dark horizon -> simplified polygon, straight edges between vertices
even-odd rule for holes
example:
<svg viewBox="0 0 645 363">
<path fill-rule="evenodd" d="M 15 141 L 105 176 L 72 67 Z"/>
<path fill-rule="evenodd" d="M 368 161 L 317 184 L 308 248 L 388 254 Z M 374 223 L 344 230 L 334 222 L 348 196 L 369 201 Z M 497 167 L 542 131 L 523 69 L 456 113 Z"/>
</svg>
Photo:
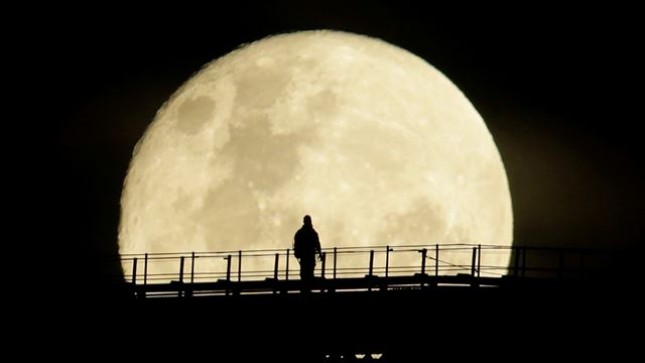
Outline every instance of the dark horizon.
<svg viewBox="0 0 645 363">
<path fill-rule="evenodd" d="M 353 32 L 382 39 L 418 55 L 454 81 L 481 114 L 498 145 L 509 179 L 514 215 L 514 239 L 516 244 L 567 247 L 636 247 L 642 239 L 643 200 L 643 159 L 639 150 L 636 93 L 631 90 L 640 74 L 636 25 L 627 13 L 592 8 L 587 16 L 574 12 L 544 10 L 510 16 L 479 14 L 471 17 L 455 11 L 427 12 L 414 5 L 371 2 L 369 6 L 305 6 L 289 2 L 260 6 L 252 13 L 230 10 L 216 19 L 192 9 L 155 15 L 145 12 L 124 15 L 109 9 L 103 17 L 63 18 L 69 27 L 52 27 L 52 32 L 43 32 L 42 54 L 50 57 L 56 70 L 50 83 L 55 85 L 49 107 L 56 115 L 50 136 L 54 141 L 57 161 L 43 171 L 55 176 L 56 204 L 62 208 L 55 218 L 59 226 L 54 230 L 66 242 L 59 254 L 84 257 L 116 253 L 121 187 L 134 145 L 161 106 L 180 85 L 205 64 L 244 44 L 274 34 L 296 30 L 329 29 Z M 602 19 L 614 23 L 609 28 Z"/>
</svg>

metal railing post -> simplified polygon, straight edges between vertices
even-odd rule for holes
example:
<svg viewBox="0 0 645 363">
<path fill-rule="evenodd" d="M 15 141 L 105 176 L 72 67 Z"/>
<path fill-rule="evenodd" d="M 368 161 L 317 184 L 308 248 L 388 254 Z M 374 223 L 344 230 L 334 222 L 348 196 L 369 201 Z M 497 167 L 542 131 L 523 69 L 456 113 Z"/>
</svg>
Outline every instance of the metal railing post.
<svg viewBox="0 0 645 363">
<path fill-rule="evenodd" d="M 274 279 L 276 280 L 278 279 L 279 263 L 279 253 L 275 253 L 274 270 Z"/>
<path fill-rule="evenodd" d="M 230 293 L 230 286 L 231 268 L 232 256 L 233 255 L 229 254 L 225 258 L 227 261 L 226 281 L 226 287 L 225 294 L 227 297 Z"/>
<path fill-rule="evenodd" d="M 333 261 L 333 279 L 335 280 L 337 276 L 337 247 L 334 247 L 333 254 L 334 254 Z"/>
<path fill-rule="evenodd" d="M 148 266 L 148 253 L 145 253 L 144 258 L 144 278 L 143 276 L 144 281 L 143 282 L 144 286 L 147 285 Z"/>
<path fill-rule="evenodd" d="M 179 277 L 179 282 L 182 283 L 183 283 L 184 267 L 185 260 L 184 256 L 181 256 L 180 259 Z"/>
<path fill-rule="evenodd" d="M 428 249 L 424 248 L 420 251 L 421 253 L 422 258 L 421 256 L 422 261 L 421 262 L 421 275 L 425 275 L 426 263 L 427 254 L 427 250 Z"/>
<path fill-rule="evenodd" d="M 321 279 L 325 280 L 326 261 L 326 252 L 323 252 L 322 254 L 321 269 Z M 322 281 L 322 285 L 320 292 L 323 293 L 325 292 L 325 285 L 326 285 L 324 281 Z"/>
<path fill-rule="evenodd" d="M 389 274 L 389 257 L 391 249 L 390 248 L 388 244 L 386 247 L 386 259 L 385 274 L 385 278 L 388 278 Z"/>
<path fill-rule="evenodd" d="M 436 244 L 435 247 L 435 276 L 438 276 L 439 272 L 439 244 Z"/>
<path fill-rule="evenodd" d="M 472 249 L 471 269 L 471 276 L 474 277 L 475 275 L 476 267 L 477 249 L 478 248 L 474 247 Z"/>
<path fill-rule="evenodd" d="M 195 261 L 195 252 L 192 252 L 191 255 L 191 264 L 190 281 L 192 285 L 194 282 Z"/>
<path fill-rule="evenodd" d="M 369 270 L 369 274 L 367 274 L 371 277 L 373 274 L 373 266 L 374 254 L 374 250 L 370 250 L 370 255 Z"/>
<path fill-rule="evenodd" d="M 274 270 L 273 292 L 273 294 L 276 294 L 277 292 L 277 286 L 279 267 L 279 253 L 275 253 Z"/>
<path fill-rule="evenodd" d="M 477 245 L 477 277 L 479 277 L 481 276 L 482 268 L 482 245 Z"/>
<path fill-rule="evenodd" d="M 132 280 L 132 284 L 135 285 L 136 285 L 137 273 L 137 264 L 138 260 L 136 257 L 133 259 L 133 263 Z"/>
<path fill-rule="evenodd" d="M 238 253 L 238 282 L 242 281 L 241 280 L 241 275 L 242 257 L 242 250 L 239 250 Z"/>
<path fill-rule="evenodd" d="M 183 281 L 184 269 L 185 257 L 181 255 L 180 260 L 179 280 L 178 293 L 178 297 L 182 297 L 183 295 Z"/>
<path fill-rule="evenodd" d="M 289 264 L 290 250 L 291 249 L 287 248 L 286 253 L 286 263 L 285 280 L 287 280 L 288 282 L 289 276 Z"/>
<path fill-rule="evenodd" d="M 227 260 L 226 282 L 227 281 L 230 281 L 231 269 L 231 261 L 232 257 L 229 253 L 225 259 Z"/>
</svg>

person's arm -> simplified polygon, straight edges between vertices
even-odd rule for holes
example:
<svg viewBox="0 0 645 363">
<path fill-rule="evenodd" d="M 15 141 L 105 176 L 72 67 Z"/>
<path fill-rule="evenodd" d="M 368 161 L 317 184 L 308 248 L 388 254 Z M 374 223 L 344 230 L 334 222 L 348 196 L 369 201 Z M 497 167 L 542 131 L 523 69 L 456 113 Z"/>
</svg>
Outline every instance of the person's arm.
<svg viewBox="0 0 645 363">
<path fill-rule="evenodd" d="M 322 261 L 323 257 L 321 249 L 321 245 L 317 234 L 316 232 L 315 245 L 316 251 L 321 261 Z"/>
<path fill-rule="evenodd" d="M 298 239 L 298 233 L 296 232 L 293 239 L 293 249 L 294 257 L 299 260 L 300 257 L 298 252 L 296 246 Z"/>
</svg>

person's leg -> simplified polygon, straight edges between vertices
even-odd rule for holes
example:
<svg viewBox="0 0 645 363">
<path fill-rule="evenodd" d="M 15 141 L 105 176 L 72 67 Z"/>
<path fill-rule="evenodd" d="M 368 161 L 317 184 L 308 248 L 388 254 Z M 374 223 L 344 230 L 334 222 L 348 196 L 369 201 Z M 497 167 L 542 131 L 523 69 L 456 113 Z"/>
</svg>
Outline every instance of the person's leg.
<svg viewBox="0 0 645 363">
<path fill-rule="evenodd" d="M 302 292 L 310 292 L 311 289 L 309 285 L 310 285 L 314 277 L 315 260 L 302 259 L 300 260 L 301 268 L 300 274 L 303 287 Z"/>
<path fill-rule="evenodd" d="M 301 259 L 300 263 L 301 265 L 301 271 L 300 273 L 301 279 L 309 280 L 313 279 L 314 275 L 315 261 L 313 260 Z"/>
<path fill-rule="evenodd" d="M 307 273 L 306 271 L 307 269 L 304 261 L 302 259 L 299 261 L 300 265 L 300 279 L 302 280 L 306 280 Z"/>
</svg>

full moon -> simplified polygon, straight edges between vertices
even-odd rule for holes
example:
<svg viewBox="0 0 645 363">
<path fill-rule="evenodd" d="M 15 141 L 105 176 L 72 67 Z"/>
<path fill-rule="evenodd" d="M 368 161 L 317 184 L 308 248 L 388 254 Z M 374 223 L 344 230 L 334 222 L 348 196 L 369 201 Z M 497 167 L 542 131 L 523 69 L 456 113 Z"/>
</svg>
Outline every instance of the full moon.
<svg viewBox="0 0 645 363">
<path fill-rule="evenodd" d="M 460 90 L 443 74 L 412 53 L 375 38 L 335 31 L 305 31 L 269 37 L 244 46 L 204 66 L 163 105 L 134 150 L 122 193 L 119 244 L 120 254 L 289 248 L 305 214 L 311 215 L 323 248 L 355 246 L 472 243 L 511 246 L 513 230 L 511 200 L 505 169 L 493 139 L 480 115 Z M 367 265 L 362 259 L 354 264 Z"/>
</svg>

